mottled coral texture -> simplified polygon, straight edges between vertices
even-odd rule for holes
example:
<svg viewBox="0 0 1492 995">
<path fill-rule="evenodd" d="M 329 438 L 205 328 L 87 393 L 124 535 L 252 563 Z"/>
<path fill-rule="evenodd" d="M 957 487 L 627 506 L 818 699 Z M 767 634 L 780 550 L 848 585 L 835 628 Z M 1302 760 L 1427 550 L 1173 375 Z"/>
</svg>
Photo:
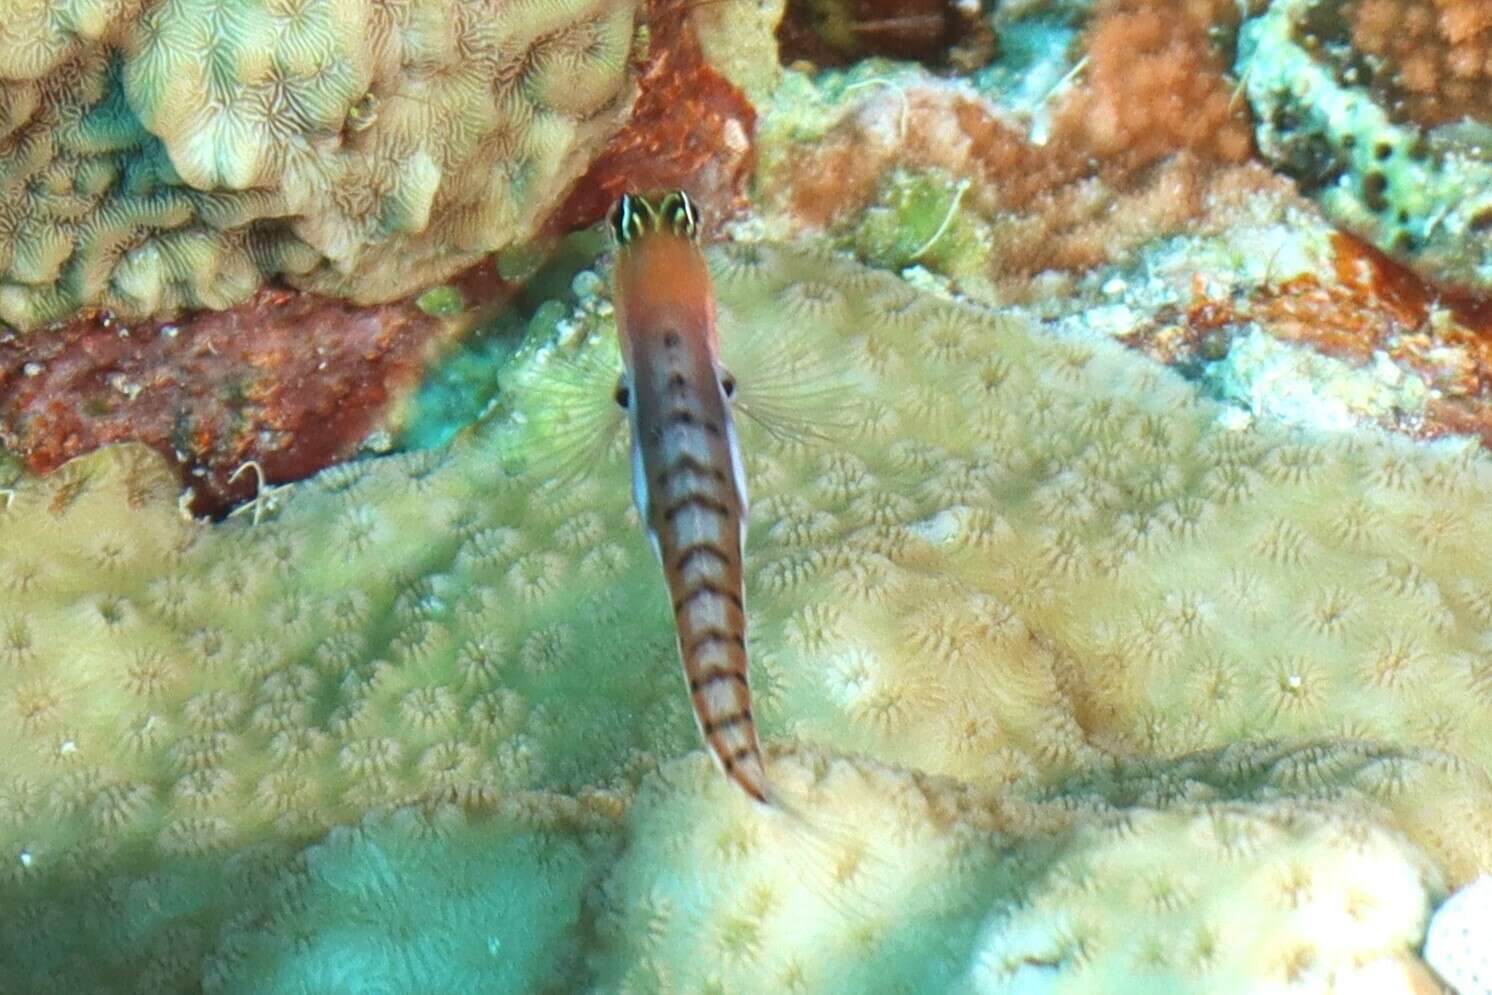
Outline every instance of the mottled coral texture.
<svg viewBox="0 0 1492 995">
<path fill-rule="evenodd" d="M 964 85 L 901 73 L 874 87 L 864 71 L 852 77 L 852 91 L 779 94 L 780 119 L 764 121 L 762 189 L 766 206 L 798 229 L 844 231 L 894 198 L 898 175 L 933 176 L 968 185 L 954 216 L 984 248 L 975 253 L 977 271 L 949 257 L 949 245 L 926 252 L 916 260 L 974 286 L 993 281 L 1004 300 L 1029 295 L 1031 278 L 1047 270 L 1079 272 L 1124 259 L 1148 241 L 1217 224 L 1228 203 L 1270 185 L 1264 171 L 1245 165 L 1251 151 L 1247 112 L 1224 73 L 1227 61 L 1209 33 L 1238 19 L 1232 3 L 1137 3 L 1108 0 L 1094 6 L 1070 57 L 1078 72 L 1048 96 L 1049 127 L 1039 137 L 1031 120 L 999 109 Z M 803 107 L 835 100 L 835 115 L 805 122 Z M 884 265 L 906 266 L 910 251 L 883 256 L 872 249 L 868 254 Z"/>
<path fill-rule="evenodd" d="M 1485 110 L 1469 120 L 1431 129 L 1441 111 L 1426 109 L 1427 101 L 1407 102 L 1389 82 L 1402 76 L 1390 59 L 1378 73 L 1373 66 L 1384 61 L 1368 52 L 1354 50 L 1344 17 L 1357 9 L 1318 0 L 1278 0 L 1240 32 L 1237 67 L 1257 119 L 1256 137 L 1261 151 L 1319 203 L 1329 220 L 1372 243 L 1446 289 L 1486 296 L 1492 288 L 1492 165 L 1487 155 Z M 1457 18 L 1449 4 L 1439 25 L 1449 34 L 1471 31 L 1462 37 L 1472 51 L 1483 50 L 1477 18 Z M 1405 34 L 1413 34 L 1425 11 L 1405 12 Z M 1442 83 L 1473 83 L 1450 68 Z M 1447 107 L 1460 102 L 1453 87 L 1445 90 Z M 1425 58 L 1433 58 L 1436 46 L 1425 48 Z"/>
<path fill-rule="evenodd" d="M 1492 122 L 1492 6 L 1480 0 L 1354 0 L 1340 5 L 1353 47 L 1373 66 L 1372 83 L 1384 102 L 1412 120 L 1429 127 L 1468 118 Z"/>
<path fill-rule="evenodd" d="M 1491 746 L 1481 732 L 1492 719 L 1492 574 L 1484 557 L 1492 465 L 1476 446 L 1428 448 L 1370 436 L 1294 437 L 1268 426 L 1232 430 L 1190 386 L 1109 342 L 1059 339 L 843 262 L 757 246 L 716 253 L 728 361 L 740 378 L 740 403 L 764 414 L 788 400 L 814 432 L 772 435 L 741 419 L 754 502 L 746 568 L 758 718 L 769 743 L 793 737 L 995 792 L 1000 823 L 955 820 L 945 842 L 983 846 L 1001 824 L 1025 841 L 1063 829 L 1058 813 L 1093 813 L 1130 785 L 1118 806 L 1240 803 L 1242 821 L 1280 843 L 1282 868 L 1321 866 L 1309 895 L 1337 909 L 1368 886 L 1383 929 L 1259 939 L 1298 950 L 1323 991 L 1363 947 L 1406 958 L 1437 890 L 1492 868 Z M 642 775 L 696 746 L 663 588 L 628 499 L 628 467 L 619 446 L 558 486 L 544 484 L 560 441 L 614 418 L 615 345 L 609 328 L 592 318 L 568 330 L 596 336 L 532 346 L 512 367 L 493 420 L 443 449 L 336 467 L 285 494 L 260 524 L 184 522 L 159 458 L 137 446 L 102 450 L 42 480 L 23 477 L 0 507 L 0 755 L 1 973 L 12 987 L 187 989 L 233 934 L 228 917 L 267 896 L 264 875 L 329 828 L 402 803 L 476 820 L 530 791 L 631 796 Z M 846 826 L 794 839 L 809 851 L 786 886 L 779 873 L 714 876 L 700 852 L 779 860 L 752 841 L 768 831 L 711 777 L 698 805 L 736 827 L 694 842 L 695 814 L 642 833 L 663 864 L 636 857 L 606 895 L 655 895 L 655 912 L 616 899 L 608 916 L 644 916 L 668 943 L 705 943 L 724 928 L 719 977 L 746 976 L 782 934 L 694 918 L 689 875 L 707 874 L 699 902 L 752 902 L 780 887 L 824 887 L 835 907 L 877 902 L 879 890 L 835 892 L 822 851 L 864 852 L 856 811 L 892 818 L 921 794 L 889 784 L 839 808 Z M 1135 841 L 1079 828 L 1073 851 L 1132 916 L 1153 862 L 1142 842 L 1192 841 L 1214 816 L 1180 811 L 1116 821 Z M 644 948 L 651 931 L 627 926 L 595 949 L 597 971 L 705 970 L 705 956 L 673 965 Z M 994 911 L 1029 888 L 980 878 L 956 858 L 941 874 L 993 918 L 974 917 L 991 936 L 1011 935 Z M 989 958 L 982 977 L 1045 962 L 1059 941 L 1020 931 L 990 949 L 1036 952 Z M 1279 755 L 1223 754 L 1168 774 L 1176 756 L 1269 738 L 1288 742 Z M 947 971 L 945 948 L 904 941 L 905 971 Z M 1230 884 L 1251 895 L 1279 886 L 1278 872 L 1249 865 Z M 1069 933 L 1103 951 L 1120 933 L 1079 915 Z M 779 761 L 785 786 L 809 794 L 799 762 Z M 825 942 L 854 945 L 854 931 L 822 919 Z M 431 967 L 395 958 L 406 991 Z M 1365 848 L 1325 864 L 1344 832 Z M 1176 990 L 1207 991 L 1207 972 L 1186 974 Z M 641 821 L 666 800 L 639 795 Z M 1180 882 L 1176 908 L 1202 900 Z M 916 931 L 893 911 L 884 928 Z"/>
<path fill-rule="evenodd" d="M 27 1 L 0 28 L 0 320 L 27 329 L 94 304 L 133 318 L 177 307 L 226 307 L 246 299 L 266 277 L 279 276 L 297 286 L 366 302 L 391 300 L 445 277 L 496 249 L 529 238 L 630 109 L 635 90 L 629 67 L 635 24 L 634 2 L 434 0 L 395 5 L 356 0 L 313 0 L 287 5 L 256 0 L 139 0 L 135 3 L 58 5 Z"/>
<path fill-rule="evenodd" d="M 107 442 L 135 440 L 150 444 L 180 468 L 198 514 L 219 513 L 257 493 L 258 476 L 244 465 L 255 460 L 270 484 L 299 479 L 378 440 L 388 414 L 443 346 L 486 320 L 511 294 L 489 258 L 455 276 L 465 306 L 459 315 L 431 317 L 410 299 L 367 305 L 282 286 L 264 287 L 233 307 L 137 319 L 91 307 L 43 335 L 0 329 L 0 440 L 39 473 Z M 754 111 L 742 93 L 704 59 L 696 29 L 748 84 L 770 86 L 764 68 L 776 69 L 769 24 L 758 29 L 754 48 L 743 41 L 738 3 L 718 11 L 653 0 L 647 6 L 649 48 L 633 55 L 639 97 L 623 128 L 611 135 L 562 203 L 555 202 L 552 176 L 516 192 L 513 221 L 476 234 L 501 246 L 541 223 L 549 234 L 600 221 L 621 190 L 684 187 L 705 205 L 711 227 L 742 209 L 753 156 Z M 384 117 L 383 96 L 353 104 L 337 156 L 347 160 L 358 141 L 367 145 Z M 442 72 L 481 76 L 489 53 L 463 48 Z M 457 262 L 442 256 L 400 277 L 407 285 L 444 276 Z M 532 61 L 563 59 L 563 32 L 527 53 Z M 379 279 L 351 289 L 362 298 L 388 296 L 391 283 Z M 238 290 L 225 297 L 161 299 L 159 305 L 227 303 Z M 539 259 L 548 234 L 523 249 Z M 507 17 L 526 17 L 527 6 L 509 4 Z M 393 93 L 393 105 L 429 109 Z M 517 133 L 501 155 L 522 151 Z M 756 15 L 767 22 L 775 12 L 769 3 Z M 518 126 L 533 114 L 517 106 Z M 494 32 L 504 23 L 498 18 L 481 29 Z M 585 11 L 572 4 L 539 9 Z M 487 167 L 472 163 L 473 177 Z"/>
</svg>

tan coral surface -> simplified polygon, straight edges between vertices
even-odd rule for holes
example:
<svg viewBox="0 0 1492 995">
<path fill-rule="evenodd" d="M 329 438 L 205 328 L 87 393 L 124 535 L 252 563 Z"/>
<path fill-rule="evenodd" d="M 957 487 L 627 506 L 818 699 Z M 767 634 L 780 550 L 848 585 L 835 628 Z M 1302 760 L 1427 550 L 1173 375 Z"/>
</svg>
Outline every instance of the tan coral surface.
<svg viewBox="0 0 1492 995">
<path fill-rule="evenodd" d="M 1167 799 L 1162 807 L 1132 803 L 1096 814 L 1017 802 L 936 779 L 813 757 L 780 757 L 777 765 L 812 826 L 741 812 L 704 758 L 675 765 L 642 789 L 628 827 L 632 842 L 603 884 L 599 991 L 811 992 L 1096 993 L 1410 992 L 1409 979 L 1429 977 L 1412 952 L 1440 886 L 1437 873 L 1401 838 L 1366 819 L 1291 798 L 1255 804 Z"/>
<path fill-rule="evenodd" d="M 530 237 L 629 111 L 635 91 L 629 66 L 637 5 L 629 0 L 424 0 L 400 5 L 353 0 L 139 0 L 127 4 L 26 5 L 0 28 L 0 320 L 28 329 L 92 304 L 135 318 L 177 307 L 225 307 L 243 300 L 267 277 L 281 275 L 297 286 L 366 303 L 394 299 L 450 275 L 490 252 Z"/>
<path fill-rule="evenodd" d="M 1476 446 L 1424 446 L 1370 435 L 1294 436 L 1267 426 L 1238 429 L 1183 381 L 1104 340 L 1054 339 L 1024 323 L 918 292 L 897 279 L 840 261 L 757 246 L 717 252 L 724 337 L 744 408 L 765 417 L 789 400 L 812 430 L 769 433 L 742 418 L 753 504 L 747 566 L 757 712 L 769 742 L 792 736 L 995 791 L 1092 798 L 1074 777 L 1247 741 L 1386 741 L 1407 760 L 1288 762 L 1278 796 L 1323 795 L 1414 842 L 1452 886 L 1492 867 L 1487 728 L 1492 708 L 1492 569 L 1485 560 L 1492 463 Z M 540 482 L 554 449 L 614 418 L 615 347 L 605 326 L 589 345 L 558 341 L 522 355 L 506 388 L 513 405 L 445 449 L 338 467 L 279 496 L 260 524 L 184 522 L 158 458 L 138 448 L 107 449 L 0 496 L 0 756 L 0 859 L 11 918 L 0 924 L 0 950 L 58 951 L 75 942 L 56 894 L 199 856 L 302 843 L 380 806 L 420 801 L 484 812 L 519 790 L 629 789 L 641 772 L 696 746 L 658 571 L 629 507 L 627 468 L 618 449 L 558 487 Z M 1270 761 L 1219 766 L 1220 800 L 1247 793 L 1226 784 Z"/>
</svg>

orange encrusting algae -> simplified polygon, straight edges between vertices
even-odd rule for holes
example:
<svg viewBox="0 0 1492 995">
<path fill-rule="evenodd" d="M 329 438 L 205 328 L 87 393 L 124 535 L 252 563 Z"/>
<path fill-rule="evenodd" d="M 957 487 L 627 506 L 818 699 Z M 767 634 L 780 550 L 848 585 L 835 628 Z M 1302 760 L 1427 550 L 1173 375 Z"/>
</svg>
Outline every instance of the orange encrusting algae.
<svg viewBox="0 0 1492 995">
<path fill-rule="evenodd" d="M 743 569 L 747 496 L 729 399 L 733 386 L 719 364 L 713 284 L 695 240 L 697 217 L 687 196 L 675 191 L 654 206 L 633 195 L 622 198 L 612 217 L 618 248 L 613 281 L 618 330 L 625 371 L 617 399 L 627 408 L 631 425 L 634 495 L 640 516 L 662 566 L 672 600 L 680 652 L 695 714 L 706 744 L 728 777 L 757 802 L 767 802 L 767 782 L 752 714 L 747 664 Z"/>
</svg>

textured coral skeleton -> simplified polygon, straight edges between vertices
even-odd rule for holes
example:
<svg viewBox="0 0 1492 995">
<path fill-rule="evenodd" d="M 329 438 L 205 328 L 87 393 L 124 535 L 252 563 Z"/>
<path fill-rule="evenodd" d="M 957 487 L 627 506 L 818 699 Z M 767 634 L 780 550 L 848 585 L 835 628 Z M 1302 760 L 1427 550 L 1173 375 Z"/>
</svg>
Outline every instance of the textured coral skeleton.
<svg viewBox="0 0 1492 995">
<path fill-rule="evenodd" d="M 636 91 L 630 68 L 637 4 L 590 0 L 492 5 L 472 0 L 430 0 L 398 6 L 355 0 L 317 0 L 288 7 L 254 0 L 143 0 L 76 12 L 28 2 L 0 28 L 0 294 L 0 320 L 27 330 L 91 304 L 133 319 L 180 307 L 224 308 L 245 300 L 268 278 L 365 303 L 395 299 L 449 276 L 495 250 L 530 238 L 629 112 Z"/>
<path fill-rule="evenodd" d="M 1238 18 L 1232 4 L 1134 4 L 1113 0 L 1094 5 L 1074 46 L 1067 71 L 1047 87 L 1037 107 L 996 107 L 964 79 L 943 80 L 899 66 L 894 76 L 872 75 L 862 66 L 838 82 L 832 77 L 777 95 L 779 114 L 763 118 L 761 198 L 765 210 L 779 214 L 786 232 L 853 230 L 853 246 L 861 255 L 891 268 L 919 261 L 954 278 L 963 290 L 1008 301 L 1033 296 L 1032 279 L 1114 263 L 1162 231 L 1174 234 L 1203 219 L 1208 203 L 1264 188 L 1265 171 L 1243 165 L 1252 150 L 1246 109 L 1225 77 L 1226 60 L 1209 35 Z M 880 229 L 906 227 L 909 211 L 894 200 L 901 190 L 941 177 L 969 192 L 960 201 L 961 223 L 941 251 L 911 258 L 933 229 L 909 245 L 893 241 Z M 832 106 L 833 115 L 812 113 L 819 104 Z"/>
<path fill-rule="evenodd" d="M 1058 339 L 844 262 L 757 246 L 714 255 L 729 350 L 772 339 L 785 308 L 811 354 L 843 355 L 865 388 L 860 406 L 822 398 L 823 440 L 778 440 L 743 425 L 756 500 L 748 566 L 760 719 L 768 737 L 868 756 L 857 804 L 798 750 L 780 754 L 774 768 L 808 798 L 897 820 L 905 805 L 933 807 L 901 828 L 952 854 L 934 875 L 974 904 L 956 937 L 1003 936 L 1000 896 L 1025 896 L 1032 884 L 980 884 L 957 854 L 989 833 L 957 796 L 879 765 L 896 764 L 965 783 L 1039 865 L 1055 834 L 1102 806 L 1162 812 L 1118 821 L 1171 833 L 1223 803 L 1317 854 L 1342 832 L 1371 842 L 1361 873 L 1399 888 L 1380 933 L 1298 939 L 1293 948 L 1331 978 L 1372 954 L 1408 964 L 1431 901 L 1492 866 L 1485 638 L 1492 629 L 1492 577 L 1475 554 L 1492 468 L 1476 447 L 1428 449 L 1395 439 L 1308 440 L 1265 426 L 1237 430 L 1176 377 L 1106 341 Z M 637 800 L 634 831 L 675 857 L 598 870 L 615 916 L 631 916 L 658 873 L 662 909 L 721 901 L 723 934 L 675 933 L 650 953 L 637 926 L 612 929 L 594 952 L 617 987 L 657 969 L 778 958 L 785 870 L 753 842 L 762 832 L 694 762 L 664 763 L 697 745 L 678 682 L 669 609 L 626 499 L 625 461 L 611 456 L 577 486 L 548 490 L 529 477 L 543 441 L 576 414 L 554 403 L 589 368 L 598 404 L 608 405 L 616 367 L 582 359 L 617 348 L 599 317 L 518 356 L 508 378 L 510 406 L 445 449 L 338 467 L 288 491 L 275 515 L 212 525 L 182 521 L 160 459 L 140 448 L 107 448 L 42 480 L 23 475 L 0 525 L 6 604 L 0 611 L 0 694 L 13 721 L 0 728 L 7 918 L 0 926 L 0 963 L 21 965 L 14 984 L 106 989 L 101 976 L 158 978 L 160 991 L 193 986 L 206 956 L 217 984 L 255 985 L 235 907 L 260 907 L 262 881 L 295 871 L 295 850 L 384 806 L 421 805 L 437 839 L 528 793 Z M 971 972 L 976 949 L 960 940 L 917 970 Z M 121 888 L 162 915 L 128 922 L 109 911 Z M 1054 977 L 1089 986 L 1109 976 L 1057 958 Z M 1251 743 L 1267 736 L 1320 747 L 1259 756 Z M 695 848 L 747 855 L 723 878 Z M 700 831 L 697 845 L 645 827 L 651 818 Z M 1142 860 L 1129 878 L 1109 878 L 1123 895 L 1151 880 Z M 1207 976 L 1176 964 L 1178 986 L 1207 991 Z M 94 939 L 60 925 L 77 915 L 102 925 Z M 640 778 L 666 773 L 653 794 L 633 795 Z M 993 954 L 980 971 L 997 980 L 1009 961 Z M 394 959 L 406 987 L 425 970 Z M 1341 894 L 1326 870 L 1315 901 Z M 875 928 L 905 937 L 894 914 Z M 873 895 L 899 886 L 872 874 Z"/>
<path fill-rule="evenodd" d="M 1325 4 L 1319 0 L 1281 0 L 1242 28 L 1237 62 L 1258 122 L 1257 136 L 1261 151 L 1309 190 L 1332 220 L 1444 286 L 1483 295 L 1492 290 L 1492 255 L 1486 233 L 1492 222 L 1492 169 L 1486 159 L 1486 104 L 1456 94 L 1480 87 L 1486 43 L 1477 6 L 1446 1 L 1438 21 L 1441 45 L 1418 45 L 1406 64 L 1397 67 L 1379 23 L 1389 9 L 1382 3 Z M 1429 5 L 1406 4 L 1404 38 L 1424 33 Z M 1435 62 L 1437 55 L 1448 63 L 1442 75 L 1426 81 L 1415 65 Z M 1451 125 L 1442 121 L 1450 108 L 1471 112 Z M 1350 45 L 1353 40 L 1365 45 L 1361 53 Z M 1407 99 L 1400 96 L 1400 86 L 1412 91 Z"/>
<path fill-rule="evenodd" d="M 290 111 L 328 96 L 302 75 L 283 80 L 282 133 L 214 131 L 200 114 L 173 122 L 185 141 L 227 169 L 236 148 L 289 170 L 299 156 L 323 156 L 332 172 L 302 178 L 372 195 L 349 172 L 360 162 L 377 171 L 390 141 L 437 150 L 471 146 L 458 186 L 485 174 L 495 183 L 479 203 L 511 213 L 506 219 L 464 207 L 456 214 L 442 206 L 456 181 L 445 175 L 429 216 L 417 232 L 362 231 L 351 236 L 356 253 L 378 252 L 400 272 L 396 281 L 375 265 L 355 265 L 319 294 L 257 284 L 276 277 L 267 259 L 236 284 L 207 245 L 240 237 L 236 220 L 219 233 L 195 221 L 205 251 L 166 261 L 181 270 L 158 301 L 133 301 L 115 281 L 74 293 L 67 273 L 90 249 L 73 236 L 101 230 L 95 214 L 108 206 L 107 223 L 134 224 L 129 187 L 119 187 L 83 219 L 28 214 L 0 236 L 0 253 L 25 250 L 33 225 L 76 244 L 46 281 L 58 281 L 57 315 L 91 304 L 61 326 L 22 332 L 0 326 L 0 440 L 41 473 L 110 441 L 146 441 L 179 466 L 198 514 L 219 514 L 250 493 L 226 477 L 245 460 L 257 460 L 273 481 L 299 479 L 364 447 L 385 448 L 389 417 L 408 396 L 426 364 L 510 299 L 515 287 L 484 254 L 487 249 L 521 245 L 512 255 L 539 256 L 553 234 L 594 223 L 627 184 L 685 185 L 712 203 L 716 220 L 739 208 L 752 157 L 752 104 L 701 53 L 707 42 L 748 82 L 762 75 L 735 1 L 723 44 L 718 14 L 672 0 L 654 0 L 638 12 L 624 74 L 636 83 L 636 103 L 618 76 L 620 108 L 586 120 L 563 164 L 524 149 L 563 137 L 538 85 L 545 64 L 566 60 L 566 38 L 590 38 L 598 70 L 613 69 L 614 39 L 591 16 L 619 17 L 626 5 L 510 4 L 492 19 L 481 5 L 426 4 L 397 15 L 410 23 L 390 37 L 377 33 L 391 12 L 381 6 L 367 22 L 383 74 L 347 106 L 347 122 L 337 137 L 309 141 L 292 126 L 304 116 Z M 0 132 L 0 182 L 24 183 L 34 162 L 14 156 L 27 142 L 58 146 L 48 104 L 30 102 Z M 373 305 L 358 303 L 399 297 L 455 274 L 465 309 L 433 315 L 409 298 Z M 73 152 L 63 141 L 47 170 L 104 170 L 96 156 L 129 166 L 129 148 Z M 183 180 L 157 197 L 286 199 L 275 186 L 219 192 Z M 278 23 L 276 9 L 245 3 L 223 7 L 252 34 Z M 131 8 L 122 8 L 101 40 L 75 39 L 79 53 L 125 44 Z M 325 42 L 318 17 L 347 18 L 353 8 L 312 2 L 302 42 Z M 146 254 L 169 233 L 145 225 L 107 239 Z M 446 11 L 455 12 L 456 48 L 429 62 Z M 522 51 L 526 38 L 557 18 L 574 22 Z M 178 26 L 198 9 L 172 12 L 157 0 L 152 16 Z M 52 101 L 85 100 L 61 81 L 47 93 Z M 462 41 L 471 29 L 499 46 L 502 55 Z M 136 111 L 125 92 L 115 107 L 122 128 Z M 431 74 L 464 83 L 448 92 L 422 82 Z M 4 27 L 20 40 L 38 25 L 25 19 Z M 288 216 L 252 222 L 255 230 L 298 223 Z M 265 69 L 244 56 L 232 68 L 248 75 Z M 484 163 L 493 156 L 515 157 L 494 174 Z M 456 235 L 474 240 L 473 252 L 457 252 Z M 7 316 L 25 326 L 37 318 L 24 310 Z M 368 224 L 380 224 L 378 202 L 369 202 Z M 176 315 L 175 306 L 223 307 Z M 15 284 L 12 292 L 35 296 L 37 286 Z M 476 92 L 494 71 L 502 84 Z M 311 189 L 308 211 L 325 198 Z M 513 85 L 521 98 L 498 100 Z"/>
</svg>

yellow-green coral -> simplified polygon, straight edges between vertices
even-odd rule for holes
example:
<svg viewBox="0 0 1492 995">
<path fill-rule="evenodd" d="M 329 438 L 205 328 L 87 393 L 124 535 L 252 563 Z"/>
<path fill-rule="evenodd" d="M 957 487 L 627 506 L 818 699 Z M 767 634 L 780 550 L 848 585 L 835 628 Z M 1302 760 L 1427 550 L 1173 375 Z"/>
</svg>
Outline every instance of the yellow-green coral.
<svg viewBox="0 0 1492 995">
<path fill-rule="evenodd" d="M 377 990 L 382 993 L 483 992 L 510 993 L 577 990 L 583 952 L 574 939 L 582 917 L 582 897 L 600 868 L 613 823 L 567 800 L 539 797 L 510 804 L 495 818 L 468 820 L 449 807 L 426 815 L 407 810 L 340 829 L 277 869 L 264 891 L 271 898 L 262 905 L 252 902 L 231 921 L 203 971 L 206 992 L 259 994 Z"/>
<path fill-rule="evenodd" d="M 1079 814 L 1149 776 L 1164 789 L 1168 757 L 1264 738 L 1328 742 L 1341 762 L 1254 759 L 1182 776 L 1230 804 L 1318 796 L 1331 826 L 1350 815 L 1405 833 L 1454 884 L 1492 868 L 1489 719 L 1492 570 L 1483 557 L 1492 466 L 1475 447 L 1430 447 L 1364 435 L 1317 438 L 1234 424 L 1177 378 L 1105 341 L 1054 340 L 1024 323 L 919 293 L 893 277 L 823 257 L 741 246 L 716 253 L 724 344 L 745 404 L 792 398 L 812 431 L 771 434 L 741 418 L 754 501 L 746 566 L 757 713 L 769 743 L 789 735 Z M 0 516 L 0 867 L 4 874 L 0 961 L 81 941 L 64 928 L 74 890 L 101 917 L 95 885 L 307 842 L 380 806 L 415 802 L 485 812 L 520 791 L 630 790 L 640 774 L 696 746 L 664 591 L 629 502 L 628 470 L 618 449 L 560 487 L 538 479 L 558 438 L 608 413 L 616 359 L 611 329 L 592 316 L 599 338 L 525 349 L 503 392 L 509 407 L 444 449 L 338 467 L 283 493 L 277 516 L 211 525 L 183 520 L 162 463 L 142 448 L 105 449 L 43 480 L 22 478 Z M 180 946 L 205 954 L 228 900 L 203 887 Z M 1354 761 L 1352 740 L 1386 740 L 1384 762 Z M 144 944 L 117 943 L 116 964 Z M 1117 761 L 1154 767 L 1124 775 Z"/>
<path fill-rule="evenodd" d="M 690 24 L 697 36 L 707 61 L 744 92 L 755 105 L 766 101 L 780 78 L 781 72 L 776 31 L 783 15 L 787 0 L 727 0 L 727 2 L 703 3 L 697 2 L 687 5 Z"/>
<path fill-rule="evenodd" d="M 898 270 L 918 262 L 940 273 L 967 280 L 977 280 L 989 254 L 987 233 L 972 226 L 960 214 L 961 203 L 968 188 L 968 181 L 953 182 L 950 178 L 933 173 L 912 174 L 896 168 L 881 180 L 876 201 L 866 209 L 848 240 L 860 257 L 880 267 Z"/>
<path fill-rule="evenodd" d="M 114 3 L 26 4 L 0 28 L 0 284 L 0 319 L 26 329 L 91 303 L 134 317 L 173 307 L 223 307 L 242 300 L 270 275 L 283 275 L 297 286 L 366 302 L 391 299 L 443 278 L 494 250 L 528 239 L 631 107 L 629 64 L 636 3 L 583 0 L 489 4 L 474 0 L 429 0 L 393 5 L 361 0 L 307 0 L 290 4 L 253 0 L 120 0 Z"/>
<path fill-rule="evenodd" d="M 598 990 L 608 992 L 721 991 L 742 993 L 801 992 L 1111 993 L 1352 992 L 1359 967 L 1383 960 L 1412 969 L 1431 903 L 1442 891 L 1437 872 L 1403 839 L 1357 814 L 1281 799 L 1266 804 L 1167 799 L 1162 807 L 1132 803 L 1091 816 L 1055 804 L 1031 806 L 939 781 L 844 763 L 814 764 L 783 757 L 775 766 L 805 810 L 837 820 L 837 835 L 797 835 L 739 805 L 702 757 L 643 789 L 628 826 L 629 844 L 602 886 Z"/>
</svg>

